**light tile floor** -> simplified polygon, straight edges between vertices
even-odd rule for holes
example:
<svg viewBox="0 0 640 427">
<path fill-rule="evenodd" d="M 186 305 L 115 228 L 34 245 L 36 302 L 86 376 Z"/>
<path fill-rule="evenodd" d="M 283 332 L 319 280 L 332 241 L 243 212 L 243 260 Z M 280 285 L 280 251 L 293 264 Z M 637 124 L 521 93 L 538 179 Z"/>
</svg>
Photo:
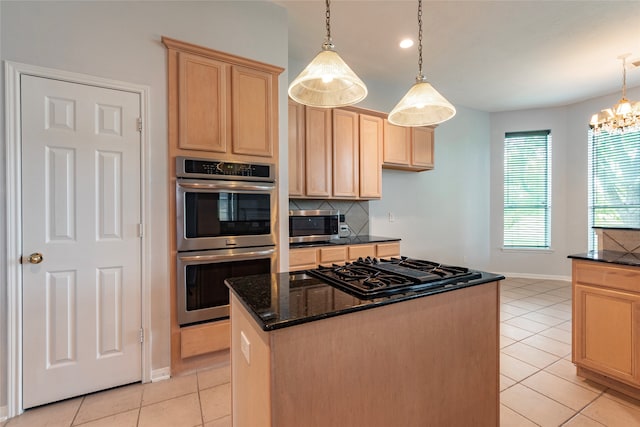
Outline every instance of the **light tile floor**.
<svg viewBox="0 0 640 427">
<path fill-rule="evenodd" d="M 503 282 L 501 293 L 501 427 L 531 426 L 592 426 L 625 427 L 640 426 L 640 402 L 576 376 L 571 360 L 571 295 L 569 282 L 511 278 Z M 213 368 L 155 383 L 130 385 L 28 410 L 22 415 L 0 424 L 0 427 L 68 427 L 73 426 L 96 427 L 230 427 L 230 369 L 227 363 Z"/>
<path fill-rule="evenodd" d="M 169 380 L 153 383 L 128 385 L 28 410 L 23 414 L 0 424 L 0 427 L 68 427 L 72 426 L 93 427 L 231 427 L 230 380 L 230 367 L 228 362 L 212 368 L 200 370 L 192 374 L 174 377 Z"/>
<path fill-rule="evenodd" d="M 640 426 L 640 401 L 629 398 L 614 391 L 576 376 L 575 367 L 571 362 L 571 282 L 514 278 L 509 278 L 501 283 L 501 373 L 500 377 L 501 401 L 501 426 L 509 427 L 514 426 L 592 426 L 625 427 Z"/>
</svg>

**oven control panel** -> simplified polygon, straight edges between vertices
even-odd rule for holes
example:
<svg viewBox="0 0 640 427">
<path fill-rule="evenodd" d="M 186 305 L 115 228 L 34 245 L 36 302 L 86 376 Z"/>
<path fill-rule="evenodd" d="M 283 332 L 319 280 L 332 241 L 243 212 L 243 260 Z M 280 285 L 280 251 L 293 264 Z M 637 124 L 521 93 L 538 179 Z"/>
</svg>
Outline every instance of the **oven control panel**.
<svg viewBox="0 0 640 427">
<path fill-rule="evenodd" d="M 234 179 L 258 181 L 274 181 L 274 164 L 262 164 L 219 161 L 207 159 L 184 157 L 181 156 L 176 158 L 176 177 L 187 178 L 229 179 Z"/>
</svg>

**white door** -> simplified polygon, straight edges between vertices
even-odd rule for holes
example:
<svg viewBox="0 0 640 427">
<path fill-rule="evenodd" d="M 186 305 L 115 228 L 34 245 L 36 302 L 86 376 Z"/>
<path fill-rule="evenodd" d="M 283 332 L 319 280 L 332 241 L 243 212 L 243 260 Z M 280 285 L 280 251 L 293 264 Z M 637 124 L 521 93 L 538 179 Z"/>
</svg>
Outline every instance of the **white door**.
<svg viewBox="0 0 640 427">
<path fill-rule="evenodd" d="M 140 176 L 141 137 L 137 125 L 140 109 L 140 94 L 24 75 L 21 81 L 22 125 L 23 299 L 23 406 L 27 408 L 70 397 L 141 380 L 141 240 L 139 236 L 141 219 Z"/>
</svg>

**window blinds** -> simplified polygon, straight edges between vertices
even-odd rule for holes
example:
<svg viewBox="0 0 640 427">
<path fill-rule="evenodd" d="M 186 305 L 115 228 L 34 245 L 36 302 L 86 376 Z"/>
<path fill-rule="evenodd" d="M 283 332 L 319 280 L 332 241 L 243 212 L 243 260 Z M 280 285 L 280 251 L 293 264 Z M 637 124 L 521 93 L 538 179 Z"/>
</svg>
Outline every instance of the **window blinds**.
<svg viewBox="0 0 640 427">
<path fill-rule="evenodd" d="M 640 227 L 640 132 L 633 132 L 622 134 L 610 134 L 603 132 L 597 135 L 590 131 L 589 136 L 590 145 L 589 149 L 590 155 L 589 203 L 590 211 L 589 220 L 590 226 L 615 227 Z"/>
<path fill-rule="evenodd" d="M 504 222 L 503 247 L 508 248 L 550 248 L 551 174 L 551 137 L 549 129 L 539 131 L 505 133 L 504 144 Z"/>
</svg>

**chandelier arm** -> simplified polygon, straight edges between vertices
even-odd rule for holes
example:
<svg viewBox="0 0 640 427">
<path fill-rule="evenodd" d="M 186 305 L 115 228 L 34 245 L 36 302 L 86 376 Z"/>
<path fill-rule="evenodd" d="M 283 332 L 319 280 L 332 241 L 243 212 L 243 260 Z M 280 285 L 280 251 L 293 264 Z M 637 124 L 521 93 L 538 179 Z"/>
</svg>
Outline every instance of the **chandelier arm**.
<svg viewBox="0 0 640 427">
<path fill-rule="evenodd" d="M 622 58 L 623 78 L 622 93 L 623 99 L 626 99 L 626 57 L 624 57 Z"/>
</svg>

